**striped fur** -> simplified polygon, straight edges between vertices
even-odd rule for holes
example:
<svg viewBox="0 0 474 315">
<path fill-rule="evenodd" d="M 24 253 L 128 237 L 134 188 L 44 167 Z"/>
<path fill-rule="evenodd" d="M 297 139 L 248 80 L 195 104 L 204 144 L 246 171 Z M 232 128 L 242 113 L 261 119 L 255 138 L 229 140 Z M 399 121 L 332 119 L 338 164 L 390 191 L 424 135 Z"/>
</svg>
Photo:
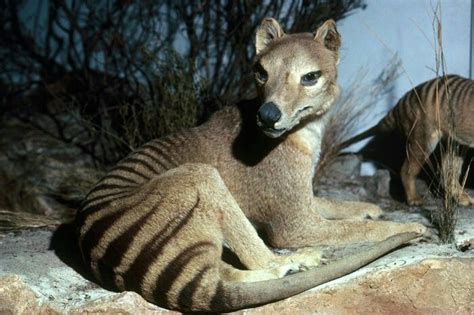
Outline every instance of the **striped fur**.
<svg viewBox="0 0 474 315">
<path fill-rule="evenodd" d="M 425 230 L 421 225 L 359 220 L 367 215 L 378 215 L 380 208 L 362 203 L 335 203 L 315 198 L 312 193 L 312 177 L 320 146 L 320 137 L 325 121 L 323 114 L 337 96 L 336 74 L 337 52 L 333 50 L 340 43 L 334 23 L 328 20 L 318 31 L 316 37 L 309 35 L 285 35 L 284 41 L 275 38 L 263 45 L 256 61 L 267 67 L 269 83 L 260 86 L 261 94 L 272 96 L 281 108 L 287 109 L 285 120 L 286 135 L 277 139 L 269 138 L 257 125 L 257 112 L 263 100 L 245 101 L 216 113 L 208 122 L 200 126 L 163 139 L 151 141 L 122 161 L 107 174 L 86 197 L 76 219 L 79 242 L 84 261 L 97 280 L 107 287 L 136 291 L 152 303 L 182 311 L 229 311 L 282 299 L 348 273 L 421 234 Z M 378 246 L 325 267 L 291 275 L 287 275 L 319 265 L 322 253 L 308 246 L 354 243 L 363 241 L 382 241 Z M 311 89 L 285 83 L 283 90 L 274 80 L 304 61 L 322 72 L 321 81 Z M 265 232 L 269 244 L 278 247 L 301 248 L 288 255 L 277 255 L 262 241 L 251 221 Z M 222 259 L 224 246 L 230 249 L 247 269 L 241 271 Z M 268 27 L 279 27 L 275 20 L 265 20 L 257 33 L 257 37 L 268 31 Z M 286 98 L 277 98 L 272 92 L 287 91 Z M 323 216 L 348 219 L 344 220 L 326 220 Z M 268 58 L 277 64 L 269 68 Z M 311 55 L 315 60 L 305 60 Z"/>
<path fill-rule="evenodd" d="M 454 140 L 463 145 L 474 147 L 474 81 L 454 74 L 429 80 L 417 86 L 405 94 L 394 107 L 377 125 L 346 141 L 341 145 L 341 149 L 361 140 L 377 134 L 386 133 L 396 130 L 407 138 L 407 156 L 400 173 L 406 196 L 409 205 L 421 205 L 423 200 L 416 191 L 415 182 L 416 177 L 420 172 L 423 165 L 441 140 L 446 139 L 449 134 Z M 459 188 L 460 193 L 459 202 L 463 205 L 473 204 L 473 200 Z M 460 165 L 462 161 L 453 163 Z M 463 159 L 458 156 L 457 160 Z"/>
</svg>

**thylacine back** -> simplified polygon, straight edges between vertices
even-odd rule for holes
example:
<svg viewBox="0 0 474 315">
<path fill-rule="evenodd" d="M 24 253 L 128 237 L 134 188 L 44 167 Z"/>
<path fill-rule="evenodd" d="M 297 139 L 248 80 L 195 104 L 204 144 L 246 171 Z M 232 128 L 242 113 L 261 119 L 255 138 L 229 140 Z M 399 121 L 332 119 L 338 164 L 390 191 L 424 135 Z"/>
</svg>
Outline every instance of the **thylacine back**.
<svg viewBox="0 0 474 315">
<path fill-rule="evenodd" d="M 407 157 L 400 172 L 407 199 L 409 205 L 421 205 L 423 200 L 416 192 L 415 180 L 426 160 L 437 146 L 440 140 L 451 134 L 455 140 L 461 144 L 473 147 L 474 143 L 474 93 L 474 81 L 455 75 L 449 75 L 430 80 L 419 85 L 405 94 L 388 114 L 375 126 L 348 140 L 341 144 L 341 149 L 368 137 L 397 130 L 407 138 Z M 459 198 L 460 204 L 467 205 L 473 202 L 471 198 L 463 191 Z"/>
<path fill-rule="evenodd" d="M 401 244 L 423 233 L 424 227 L 414 224 L 361 220 L 368 215 L 374 217 L 382 213 L 378 207 L 364 203 L 336 203 L 313 197 L 312 179 L 319 152 L 326 113 L 337 96 L 336 69 L 340 39 L 333 21 L 326 21 L 315 34 L 286 35 L 274 19 L 265 19 L 257 33 L 255 67 L 260 96 L 258 100 L 245 101 L 216 113 L 207 123 L 182 133 L 148 143 L 118 164 L 88 195 L 77 215 L 78 238 L 85 263 L 100 282 L 124 290 L 136 291 L 153 303 L 179 310 L 229 311 L 285 298 L 352 271 Z M 371 241 L 383 241 L 370 250 L 316 270 L 294 275 L 286 275 L 317 265 L 321 258 L 320 252 L 310 248 L 300 249 L 290 255 L 276 255 L 266 245 L 257 233 L 251 221 L 263 231 L 272 246 L 292 248 Z M 230 249 L 248 270 L 240 270 L 224 262 L 222 256 L 224 246 Z"/>
</svg>

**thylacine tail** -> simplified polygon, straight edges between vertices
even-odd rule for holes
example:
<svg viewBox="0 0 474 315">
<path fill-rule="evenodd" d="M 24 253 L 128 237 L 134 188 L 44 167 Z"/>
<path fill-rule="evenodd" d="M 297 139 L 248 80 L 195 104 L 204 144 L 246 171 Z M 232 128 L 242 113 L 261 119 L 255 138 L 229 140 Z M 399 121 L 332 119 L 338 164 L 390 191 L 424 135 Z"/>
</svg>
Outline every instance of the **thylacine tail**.
<svg viewBox="0 0 474 315">
<path fill-rule="evenodd" d="M 372 127 L 353 137 L 339 144 L 337 152 L 338 151 L 340 151 L 348 147 L 353 144 L 372 136 L 378 133 L 378 125 L 376 125 Z"/>
<path fill-rule="evenodd" d="M 222 283 L 215 295 L 212 302 L 213 307 L 212 311 L 221 311 L 221 312 L 246 308 L 260 305 L 284 299 L 300 293 L 317 286 L 348 274 L 368 264 L 378 258 L 415 238 L 421 236 L 415 232 L 399 234 L 391 237 L 379 243 L 367 251 L 355 254 L 321 267 L 307 271 L 287 276 L 279 279 L 247 283 Z"/>
<path fill-rule="evenodd" d="M 397 104 L 391 111 L 374 126 L 351 138 L 341 143 L 338 147 L 338 151 L 340 151 L 347 147 L 351 145 L 367 138 L 378 134 L 385 133 L 389 132 L 395 129 L 397 125 L 397 121 L 398 109 Z"/>
</svg>

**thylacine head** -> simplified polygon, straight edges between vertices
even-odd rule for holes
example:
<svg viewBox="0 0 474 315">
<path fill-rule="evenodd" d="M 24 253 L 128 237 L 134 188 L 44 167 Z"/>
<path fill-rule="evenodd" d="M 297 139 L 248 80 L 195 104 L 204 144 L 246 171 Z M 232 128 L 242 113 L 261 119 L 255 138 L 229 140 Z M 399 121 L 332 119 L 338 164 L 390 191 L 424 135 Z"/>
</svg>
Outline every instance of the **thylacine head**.
<svg viewBox="0 0 474 315">
<path fill-rule="evenodd" d="M 339 93 L 339 89 L 336 83 L 337 73 L 336 67 L 339 61 L 339 51 L 341 40 L 334 21 L 328 20 L 318 28 L 315 35 L 310 33 L 286 34 L 276 20 L 267 17 L 259 27 L 256 34 L 256 56 L 254 65 L 258 94 L 262 103 L 257 115 L 257 122 L 267 136 L 274 138 L 278 137 L 307 121 L 321 116 L 327 112 Z"/>
</svg>

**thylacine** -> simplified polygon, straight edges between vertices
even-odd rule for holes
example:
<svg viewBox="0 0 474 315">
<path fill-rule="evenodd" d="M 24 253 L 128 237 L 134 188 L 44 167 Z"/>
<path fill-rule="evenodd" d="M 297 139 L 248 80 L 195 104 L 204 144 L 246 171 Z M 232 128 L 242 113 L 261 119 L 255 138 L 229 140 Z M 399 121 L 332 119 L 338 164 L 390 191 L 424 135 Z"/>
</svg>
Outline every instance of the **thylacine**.
<svg viewBox="0 0 474 315">
<path fill-rule="evenodd" d="M 333 21 L 326 21 L 315 33 L 286 35 L 274 19 L 265 19 L 257 31 L 255 68 L 260 94 L 259 100 L 246 101 L 218 112 L 205 124 L 172 136 L 150 142 L 120 162 L 89 194 L 77 215 L 78 236 L 84 260 L 98 280 L 122 290 L 134 290 L 153 303 L 180 310 L 228 311 L 270 302 L 293 295 L 354 270 L 394 248 L 424 233 L 423 225 L 363 220 L 366 215 L 375 216 L 380 214 L 380 208 L 364 203 L 334 203 L 313 197 L 312 177 L 318 157 L 325 114 L 337 96 L 336 71 L 340 38 Z M 318 269 L 292 275 L 286 274 L 317 265 L 320 260 L 320 252 L 309 248 L 302 248 L 289 255 L 276 255 L 265 245 L 251 222 L 260 229 L 272 246 L 292 248 L 371 241 L 382 241 L 370 250 Z M 230 249 L 248 270 L 239 270 L 221 260 L 223 246 Z M 343 218 L 347 220 L 330 220 L 326 218 Z"/>
<path fill-rule="evenodd" d="M 396 130 L 407 138 L 406 149 L 407 155 L 400 171 L 401 179 L 406 195 L 408 205 L 421 205 L 423 200 L 416 191 L 415 179 L 422 169 L 423 165 L 441 140 L 451 135 L 455 141 L 463 145 L 474 147 L 474 81 L 455 75 L 442 76 L 420 84 L 405 94 L 385 117 L 373 127 L 341 144 L 340 150 L 363 139 L 379 134 L 388 133 Z M 473 199 L 458 186 L 460 205 L 468 205 L 473 203 Z M 462 165 L 462 157 L 458 155 L 454 157 L 455 161 L 450 165 Z M 446 172 L 447 162 L 447 157 L 442 157 L 442 172 Z M 446 147 L 443 153 L 449 152 Z M 457 171 L 461 171 L 460 166 Z"/>
</svg>

